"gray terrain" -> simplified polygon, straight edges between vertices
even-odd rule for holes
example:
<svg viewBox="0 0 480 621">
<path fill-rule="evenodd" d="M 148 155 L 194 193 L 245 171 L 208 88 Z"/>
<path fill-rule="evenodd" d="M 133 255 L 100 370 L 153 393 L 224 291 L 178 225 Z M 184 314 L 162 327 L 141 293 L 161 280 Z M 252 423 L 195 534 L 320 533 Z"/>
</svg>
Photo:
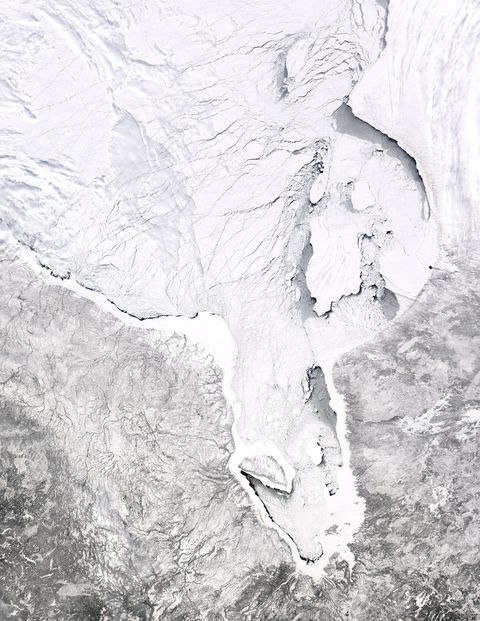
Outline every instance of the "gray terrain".
<svg viewBox="0 0 480 621">
<path fill-rule="evenodd" d="M 352 570 L 344 561 L 332 559 L 324 579 L 316 581 L 298 571 L 287 546 L 274 531 L 260 526 L 243 489 L 226 467 L 232 446 L 231 415 L 222 396 L 220 372 L 179 336 L 162 341 L 157 332 L 126 327 L 69 291 L 43 283 L 7 249 L 0 268 L 2 361 L 1 376 L 1 583 L 2 619 L 88 621 L 165 619 L 180 620 L 372 621 L 477 619 L 480 609 L 478 585 L 478 434 L 480 430 L 479 376 L 480 302 L 476 262 L 459 261 L 448 270 L 432 270 L 432 278 L 413 307 L 383 334 L 341 359 L 335 370 L 337 386 L 346 394 L 352 463 L 362 497 L 366 498 L 366 519 L 353 544 L 357 562 Z"/>
</svg>

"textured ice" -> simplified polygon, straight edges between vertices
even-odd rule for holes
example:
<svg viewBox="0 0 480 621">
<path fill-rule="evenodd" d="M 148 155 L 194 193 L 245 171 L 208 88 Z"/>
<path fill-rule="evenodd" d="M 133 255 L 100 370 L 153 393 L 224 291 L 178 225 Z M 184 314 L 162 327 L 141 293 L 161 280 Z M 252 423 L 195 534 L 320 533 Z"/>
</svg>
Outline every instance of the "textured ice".
<svg viewBox="0 0 480 621">
<path fill-rule="evenodd" d="M 477 389 L 475 264 L 478 253 L 478 53 L 480 11 L 476 2 L 348 0 L 251 1 L 163 0 L 7 0 L 0 8 L 1 59 L 0 310 L 2 347 L 0 391 L 2 561 L 0 611 L 5 618 L 70 620 L 271 620 L 472 619 L 478 617 L 465 542 L 479 538 L 473 518 L 466 537 L 455 523 L 456 545 L 468 561 L 450 558 L 442 543 L 457 500 L 466 521 L 470 470 L 457 482 L 459 460 L 435 444 L 439 433 L 470 455 L 476 430 Z M 439 538 L 429 566 L 422 545 L 430 536 Z M 405 554 L 399 565 L 389 547 Z"/>
</svg>

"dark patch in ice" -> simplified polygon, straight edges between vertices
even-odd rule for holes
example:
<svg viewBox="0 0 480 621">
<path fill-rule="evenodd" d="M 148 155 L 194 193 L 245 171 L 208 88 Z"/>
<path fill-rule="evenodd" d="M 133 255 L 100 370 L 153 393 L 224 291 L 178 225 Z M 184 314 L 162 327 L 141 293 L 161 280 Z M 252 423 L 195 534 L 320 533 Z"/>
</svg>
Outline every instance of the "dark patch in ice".
<svg viewBox="0 0 480 621">
<path fill-rule="evenodd" d="M 397 297 L 394 292 L 387 288 L 384 288 L 383 296 L 379 300 L 381 306 L 384 314 L 387 320 L 391 320 L 395 318 L 400 310 L 400 306 Z"/>
</svg>

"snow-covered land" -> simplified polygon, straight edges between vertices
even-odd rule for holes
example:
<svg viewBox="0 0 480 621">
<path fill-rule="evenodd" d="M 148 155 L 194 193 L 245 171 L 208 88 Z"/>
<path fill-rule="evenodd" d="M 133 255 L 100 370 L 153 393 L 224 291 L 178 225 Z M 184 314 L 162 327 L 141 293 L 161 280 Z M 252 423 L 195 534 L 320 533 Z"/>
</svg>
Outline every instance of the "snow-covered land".
<svg viewBox="0 0 480 621">
<path fill-rule="evenodd" d="M 387 430 L 371 431 L 378 421 L 390 421 L 401 403 L 412 403 L 431 373 L 447 395 L 461 392 L 442 355 L 423 375 L 413 370 L 438 335 L 424 321 L 437 302 L 447 308 L 448 298 L 437 274 L 461 273 L 462 288 L 477 253 L 479 180 L 477 54 L 480 37 L 480 8 L 473 1 L 421 0 L 264 0 L 154 0 L 8 0 L 0 7 L 2 40 L 0 221 L 2 238 L 0 332 L 5 341 L 0 394 L 6 414 L 0 414 L 2 441 L 18 476 L 31 480 L 37 467 L 48 503 L 51 478 L 70 481 L 67 516 L 39 515 L 19 502 L 5 512 L 4 531 L 25 520 L 51 520 L 59 532 L 72 513 L 79 534 L 55 575 L 48 550 L 32 551 L 31 588 L 12 595 L 24 578 L 3 579 L 5 618 L 121 620 L 346 619 L 448 619 L 430 606 L 433 597 L 420 578 L 409 587 L 416 606 L 386 609 L 366 596 L 369 587 L 354 576 L 363 571 L 382 590 L 379 558 L 368 558 L 378 532 L 380 494 L 395 494 L 395 482 L 386 491 L 379 483 L 388 464 L 374 461 Z M 39 449 L 10 438 L 30 424 L 38 435 Z M 396 350 L 398 326 L 425 326 Z M 476 356 L 465 338 L 465 373 L 475 370 Z M 436 497 L 449 498 L 446 484 L 432 484 Z M 474 303 L 470 289 L 459 296 L 465 308 Z M 399 433 L 418 433 L 417 424 L 403 423 Z M 49 580 L 45 597 L 39 596 L 38 578 Z M 50 464 L 50 450 L 59 450 L 58 464 Z M 373 433 L 371 447 L 360 448 L 367 434 Z M 390 591 L 400 578 L 391 570 Z M 403 367 L 391 386 L 387 378 Z M 425 412 L 440 411 L 426 401 Z M 89 529 L 81 519 L 90 510 Z M 379 484 L 377 504 L 370 497 Z M 427 506 L 445 507 L 437 498 Z M 390 452 L 402 455 L 393 441 Z"/>
</svg>

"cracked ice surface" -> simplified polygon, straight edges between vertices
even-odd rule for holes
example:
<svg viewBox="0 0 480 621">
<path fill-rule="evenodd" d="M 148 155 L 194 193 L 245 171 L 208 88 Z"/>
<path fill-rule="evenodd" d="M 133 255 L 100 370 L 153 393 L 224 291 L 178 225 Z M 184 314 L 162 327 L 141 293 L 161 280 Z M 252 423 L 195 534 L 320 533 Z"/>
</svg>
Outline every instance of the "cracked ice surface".
<svg viewBox="0 0 480 621">
<path fill-rule="evenodd" d="M 351 545 L 362 527 L 365 506 L 353 476 L 344 400 L 332 381 L 335 359 L 387 329 L 390 321 L 413 309 L 446 240 L 466 240 L 478 227 L 472 206 L 479 180 L 474 173 L 456 176 L 456 169 L 471 170 L 476 143 L 465 138 L 476 114 L 476 86 L 448 74 L 450 85 L 438 80 L 444 58 L 431 50 L 434 27 L 424 35 L 427 14 L 448 41 L 468 41 L 479 22 L 469 1 L 461 12 L 443 2 L 408 1 L 408 19 L 402 20 L 404 5 L 392 0 L 387 8 L 375 0 L 269 1 L 158 1 L 36 0 L 3 5 L 0 94 L 5 130 L 1 135 L 2 166 L 0 215 L 4 237 L 5 320 L 2 334 L 9 346 L 2 394 L 13 414 L 38 424 L 43 463 L 49 463 L 50 444 L 66 446 L 62 459 L 85 487 L 74 511 L 88 505 L 106 539 L 87 538 L 90 546 L 104 550 L 88 568 L 73 558 L 89 582 L 61 587 L 60 598 L 87 596 L 104 582 L 118 599 L 128 579 L 114 570 L 134 566 L 153 619 L 262 618 L 262 601 L 250 606 L 245 574 L 255 566 L 261 584 L 269 566 L 282 587 L 289 584 L 287 542 L 300 571 L 320 579 L 334 561 L 355 566 Z M 464 125 L 451 110 L 460 89 L 467 104 Z M 455 48 L 455 62 L 474 71 L 476 59 Z M 309 599 L 316 588 L 302 576 L 296 586 Z M 215 605 L 203 602 L 194 581 L 206 588 Z M 32 334 L 15 349 L 11 332 Z M 62 356 L 66 356 L 73 380 L 61 376 Z M 415 53 L 406 51 L 404 40 L 418 39 Z M 217 597 L 231 571 L 231 590 Z M 252 506 L 261 523 L 257 540 Z M 17 308 L 11 299 L 17 290 L 23 303 Z M 163 595 L 159 575 L 172 586 Z M 27 327 L 38 319 L 45 333 Z M 127 615 L 141 615 L 138 601 Z M 458 180 L 457 197 L 451 191 L 452 179 Z M 164 454 L 167 435 L 173 450 Z M 60 373 L 58 384 L 48 378 Z"/>
<path fill-rule="evenodd" d="M 460 4 L 436 0 L 431 3 L 413 0 L 406 2 L 390 0 L 387 44 L 380 58 L 367 72 L 353 93 L 350 102 L 356 114 L 395 139 L 410 154 L 415 158 L 446 242 L 465 246 L 478 237 L 479 213 L 475 206 L 479 190 L 479 178 L 477 172 L 479 152 L 477 135 L 479 100 L 478 81 L 469 77 L 478 75 L 480 61 L 478 54 L 480 19 L 478 4 L 472 0 Z M 405 49 L 406 38 L 416 42 L 410 54 Z"/>
<path fill-rule="evenodd" d="M 20 63 L 13 53 L 5 54 L 7 77 L 3 85 L 15 131 L 4 136 L 3 222 L 15 238 L 28 247 L 55 276 L 71 276 L 86 288 L 98 291 L 125 313 L 141 318 L 169 315 L 193 316 L 203 310 L 225 318 L 238 350 L 232 388 L 238 401 L 235 464 L 248 475 L 267 512 L 308 562 L 322 557 L 325 531 L 336 524 L 347 544 L 361 519 L 336 514 L 335 503 L 347 491 L 338 487 L 339 468 L 346 470 L 336 432 L 336 414 L 329 408 L 327 385 L 320 379 L 318 404 L 304 394 L 308 369 L 328 364 L 314 349 L 304 323 L 311 310 L 301 262 L 316 217 L 321 217 L 327 198 L 360 176 L 364 153 L 360 152 L 346 179 L 334 140 L 338 131 L 333 116 L 364 70 L 377 57 L 382 45 L 385 11 L 374 2 L 360 4 L 347 2 L 246 4 L 230 1 L 220 6 L 196 2 L 127 5 L 102 3 L 21 4 L 6 12 L 18 22 L 10 47 L 21 44 L 26 50 Z M 373 212 L 364 215 L 363 224 L 351 224 L 353 245 L 358 246 L 361 229 L 373 237 L 378 218 Z M 356 290 L 333 289 L 332 303 L 345 294 L 358 292 L 365 279 L 357 246 Z M 340 214 L 330 227 L 336 239 L 346 210 L 343 195 L 330 202 Z M 360 314 L 382 311 L 366 293 L 359 301 Z M 321 458 L 310 457 L 312 443 L 318 444 Z M 342 264 L 333 240 L 330 257 Z M 315 248 L 309 272 L 321 253 Z M 347 270 L 354 263 L 344 251 Z M 353 493 L 352 510 L 360 503 Z M 341 269 L 333 280 L 343 281 Z"/>
</svg>

